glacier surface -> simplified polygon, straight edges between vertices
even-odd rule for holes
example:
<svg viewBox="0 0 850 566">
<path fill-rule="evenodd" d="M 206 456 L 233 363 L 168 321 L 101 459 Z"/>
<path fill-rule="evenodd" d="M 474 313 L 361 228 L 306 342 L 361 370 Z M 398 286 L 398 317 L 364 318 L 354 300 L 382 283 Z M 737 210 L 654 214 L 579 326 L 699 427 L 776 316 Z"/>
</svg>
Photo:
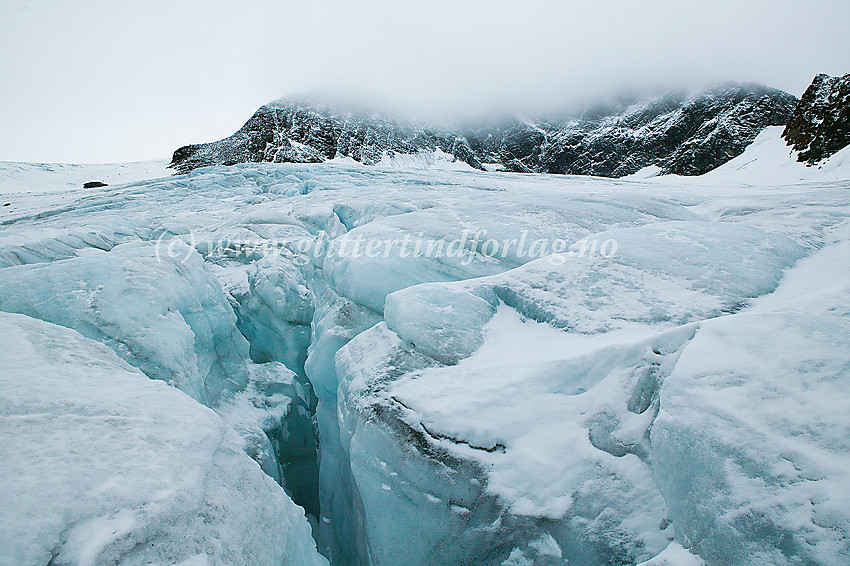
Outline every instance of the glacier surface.
<svg viewBox="0 0 850 566">
<path fill-rule="evenodd" d="M 333 564 L 411 565 L 842 564 L 850 560 L 847 473 L 850 277 L 850 177 L 841 151 L 819 169 L 792 165 L 767 132 L 741 156 L 705 177 L 596 178 L 408 168 L 402 163 L 246 164 L 93 189 L 5 193 L 0 232 L 0 308 L 4 313 L 4 401 L 27 395 L 48 406 L 35 415 L 27 457 L 84 462 L 103 455 L 116 474 L 164 484 L 134 491 L 128 504 L 84 483 L 104 481 L 83 474 L 73 489 L 50 483 L 71 511 L 65 516 L 25 471 L 40 466 L 22 456 L 4 466 L 2 475 L 30 487 L 16 490 L 4 528 L 30 530 L 29 538 L 3 530 L 21 556 L 60 556 L 67 561 L 145 558 L 129 545 L 142 522 L 153 530 L 168 513 L 180 519 L 152 539 L 182 550 L 160 562 L 281 564 L 288 555 L 318 562 L 308 532 Z M 60 403 L 159 411 L 141 432 L 119 434 L 110 420 L 80 419 L 79 432 L 96 436 L 84 451 L 55 447 L 51 420 L 69 413 Z M 178 465 L 196 472 L 181 479 L 197 494 L 200 469 L 223 502 L 209 517 L 228 538 L 212 550 L 173 542 L 177 536 L 206 537 L 191 525 L 199 503 L 177 492 L 167 471 Z M 52 374 L 40 368 L 61 363 L 62 370 L 94 381 L 84 389 L 65 382 L 37 385 Z M 62 334 L 33 356 L 11 363 L 27 349 L 21 326 L 34 336 Z M 97 436 L 104 426 L 104 438 L 145 456 L 122 458 Z M 17 438 L 4 427 L 4 444 Z"/>
</svg>

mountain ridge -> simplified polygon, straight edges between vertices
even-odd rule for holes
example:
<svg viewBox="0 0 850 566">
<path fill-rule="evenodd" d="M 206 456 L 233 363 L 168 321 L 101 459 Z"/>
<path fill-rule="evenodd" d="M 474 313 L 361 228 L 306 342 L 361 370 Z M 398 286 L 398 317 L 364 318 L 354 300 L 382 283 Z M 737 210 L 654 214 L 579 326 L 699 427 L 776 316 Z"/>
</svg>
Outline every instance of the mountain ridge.
<svg viewBox="0 0 850 566">
<path fill-rule="evenodd" d="M 631 102 L 587 109 L 583 114 L 554 118 L 515 118 L 495 123 L 461 128 L 402 119 L 376 110 L 357 109 L 299 98 L 281 98 L 260 107 L 242 128 L 229 137 L 211 143 L 185 145 L 175 151 L 170 167 L 182 174 L 208 165 L 230 165 L 243 162 L 315 163 L 346 156 L 370 166 L 393 154 L 441 151 L 474 168 L 484 170 L 484 163 L 497 163 L 509 171 L 623 177 L 653 164 L 666 173 L 698 176 L 740 154 L 766 126 L 786 125 L 799 101 L 791 94 L 755 83 L 730 83 L 693 93 L 679 91 Z"/>
</svg>

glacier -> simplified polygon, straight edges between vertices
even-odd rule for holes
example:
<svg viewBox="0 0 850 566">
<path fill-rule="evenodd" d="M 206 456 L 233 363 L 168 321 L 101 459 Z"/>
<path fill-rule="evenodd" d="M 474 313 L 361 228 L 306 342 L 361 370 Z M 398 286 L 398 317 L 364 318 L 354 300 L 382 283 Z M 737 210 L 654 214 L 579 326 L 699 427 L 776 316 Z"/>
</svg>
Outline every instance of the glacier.
<svg viewBox="0 0 850 566">
<path fill-rule="evenodd" d="M 0 232 L 3 413 L 3 479 L 21 487 L 4 491 L 2 547 L 15 549 L 8 563 L 323 563 L 317 550 L 335 565 L 843 564 L 850 560 L 847 471 L 850 280 L 850 174 L 844 149 L 818 168 L 798 163 L 776 144 L 780 129 L 767 129 L 742 155 L 703 177 L 637 175 L 622 179 L 487 172 L 443 166 L 436 160 L 391 160 L 369 167 L 343 160 L 314 164 L 255 163 L 199 168 L 189 173 L 88 189 L 48 188 L 62 168 L 5 164 L 4 200 Z"/>
</svg>

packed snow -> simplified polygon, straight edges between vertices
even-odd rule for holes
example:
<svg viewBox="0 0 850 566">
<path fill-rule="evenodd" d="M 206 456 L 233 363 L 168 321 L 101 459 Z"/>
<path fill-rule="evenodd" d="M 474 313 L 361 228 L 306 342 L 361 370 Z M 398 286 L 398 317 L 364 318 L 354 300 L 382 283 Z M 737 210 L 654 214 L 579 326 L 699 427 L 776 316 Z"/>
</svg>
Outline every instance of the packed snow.
<svg viewBox="0 0 850 566">
<path fill-rule="evenodd" d="M 0 313 L 2 332 L 0 434 L 3 456 L 0 465 L 3 483 L 0 499 L 2 511 L 0 565 L 17 566 L 25 564 L 262 564 L 319 565 L 325 563 L 317 554 L 304 513 L 260 467 L 241 451 L 238 439 L 217 415 L 178 390 L 152 380 L 117 357 L 112 350 L 69 329 L 21 315 Z"/>
<path fill-rule="evenodd" d="M 673 522 L 682 526 L 695 550 L 711 564 L 782 564 L 786 563 L 845 564 L 850 556 L 850 415 L 850 399 L 845 388 L 850 369 L 850 244 L 846 227 L 838 239 L 790 269 L 777 291 L 756 301 L 752 308 L 735 315 L 706 321 L 661 388 L 661 409 L 651 436 L 658 484 L 669 504 Z"/>
<path fill-rule="evenodd" d="M 465 170 L 438 156 L 406 156 L 371 167 L 340 161 L 318 164 L 240 164 L 89 189 L 73 188 L 32 165 L 4 166 L 38 189 L 7 192 L 0 233 L 0 309 L 3 323 L 3 404 L 4 484 L 2 547 L 14 549 L 10 563 L 138 563 L 320 563 L 309 534 L 332 564 L 647 565 L 837 565 L 850 562 L 850 507 L 846 378 L 850 373 L 850 174 L 844 149 L 816 169 L 795 162 L 769 127 L 742 155 L 703 177 L 657 176 L 650 170 L 622 180 Z"/>
</svg>

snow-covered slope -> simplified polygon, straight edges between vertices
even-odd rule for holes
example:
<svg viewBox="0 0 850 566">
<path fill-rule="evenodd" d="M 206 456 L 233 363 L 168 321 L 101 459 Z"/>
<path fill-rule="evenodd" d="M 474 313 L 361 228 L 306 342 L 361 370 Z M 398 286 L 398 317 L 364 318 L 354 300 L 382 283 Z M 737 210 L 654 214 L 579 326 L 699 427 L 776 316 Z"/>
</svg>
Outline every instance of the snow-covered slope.
<svg viewBox="0 0 850 566">
<path fill-rule="evenodd" d="M 122 184 L 169 175 L 167 160 L 138 162 L 102 164 L 34 163 L 0 162 L 0 194 L 17 193 L 32 193 L 49 192 L 82 188 L 83 184 L 92 181 L 98 181 L 111 185 Z"/>
<path fill-rule="evenodd" d="M 775 131 L 767 131 L 745 161 L 705 176 L 623 179 L 366 166 L 345 161 L 317 164 L 243 164 L 95 189 L 19 195 L 3 216 L 0 234 L 0 307 L 75 328 L 152 377 L 178 386 L 209 405 L 239 434 L 234 444 L 250 454 L 314 517 L 319 549 L 336 564 L 538 564 L 820 564 L 845 564 L 850 526 L 843 501 L 846 396 L 841 379 L 848 369 L 846 257 L 850 211 L 850 170 L 839 152 L 821 170 L 807 169 L 774 147 Z M 805 177 L 769 171 L 802 166 Z"/>
<path fill-rule="evenodd" d="M 76 564 L 289 565 L 325 564 L 316 551 L 304 513 L 240 448 L 238 438 L 216 414 L 175 389 L 151 380 L 122 361 L 108 348 L 72 330 L 16 314 L 0 313 L 0 376 L 0 432 L 2 489 L 0 493 L 0 565 L 17 566 L 28 564 Z"/>
<path fill-rule="evenodd" d="M 704 180 L 721 180 L 758 185 L 767 183 L 786 184 L 798 181 L 830 181 L 846 179 L 848 166 L 850 166 L 850 146 L 844 148 L 817 165 L 811 165 L 797 160 L 797 155 L 782 137 L 783 127 L 773 126 L 765 129 L 742 154 L 706 174 Z"/>
</svg>

